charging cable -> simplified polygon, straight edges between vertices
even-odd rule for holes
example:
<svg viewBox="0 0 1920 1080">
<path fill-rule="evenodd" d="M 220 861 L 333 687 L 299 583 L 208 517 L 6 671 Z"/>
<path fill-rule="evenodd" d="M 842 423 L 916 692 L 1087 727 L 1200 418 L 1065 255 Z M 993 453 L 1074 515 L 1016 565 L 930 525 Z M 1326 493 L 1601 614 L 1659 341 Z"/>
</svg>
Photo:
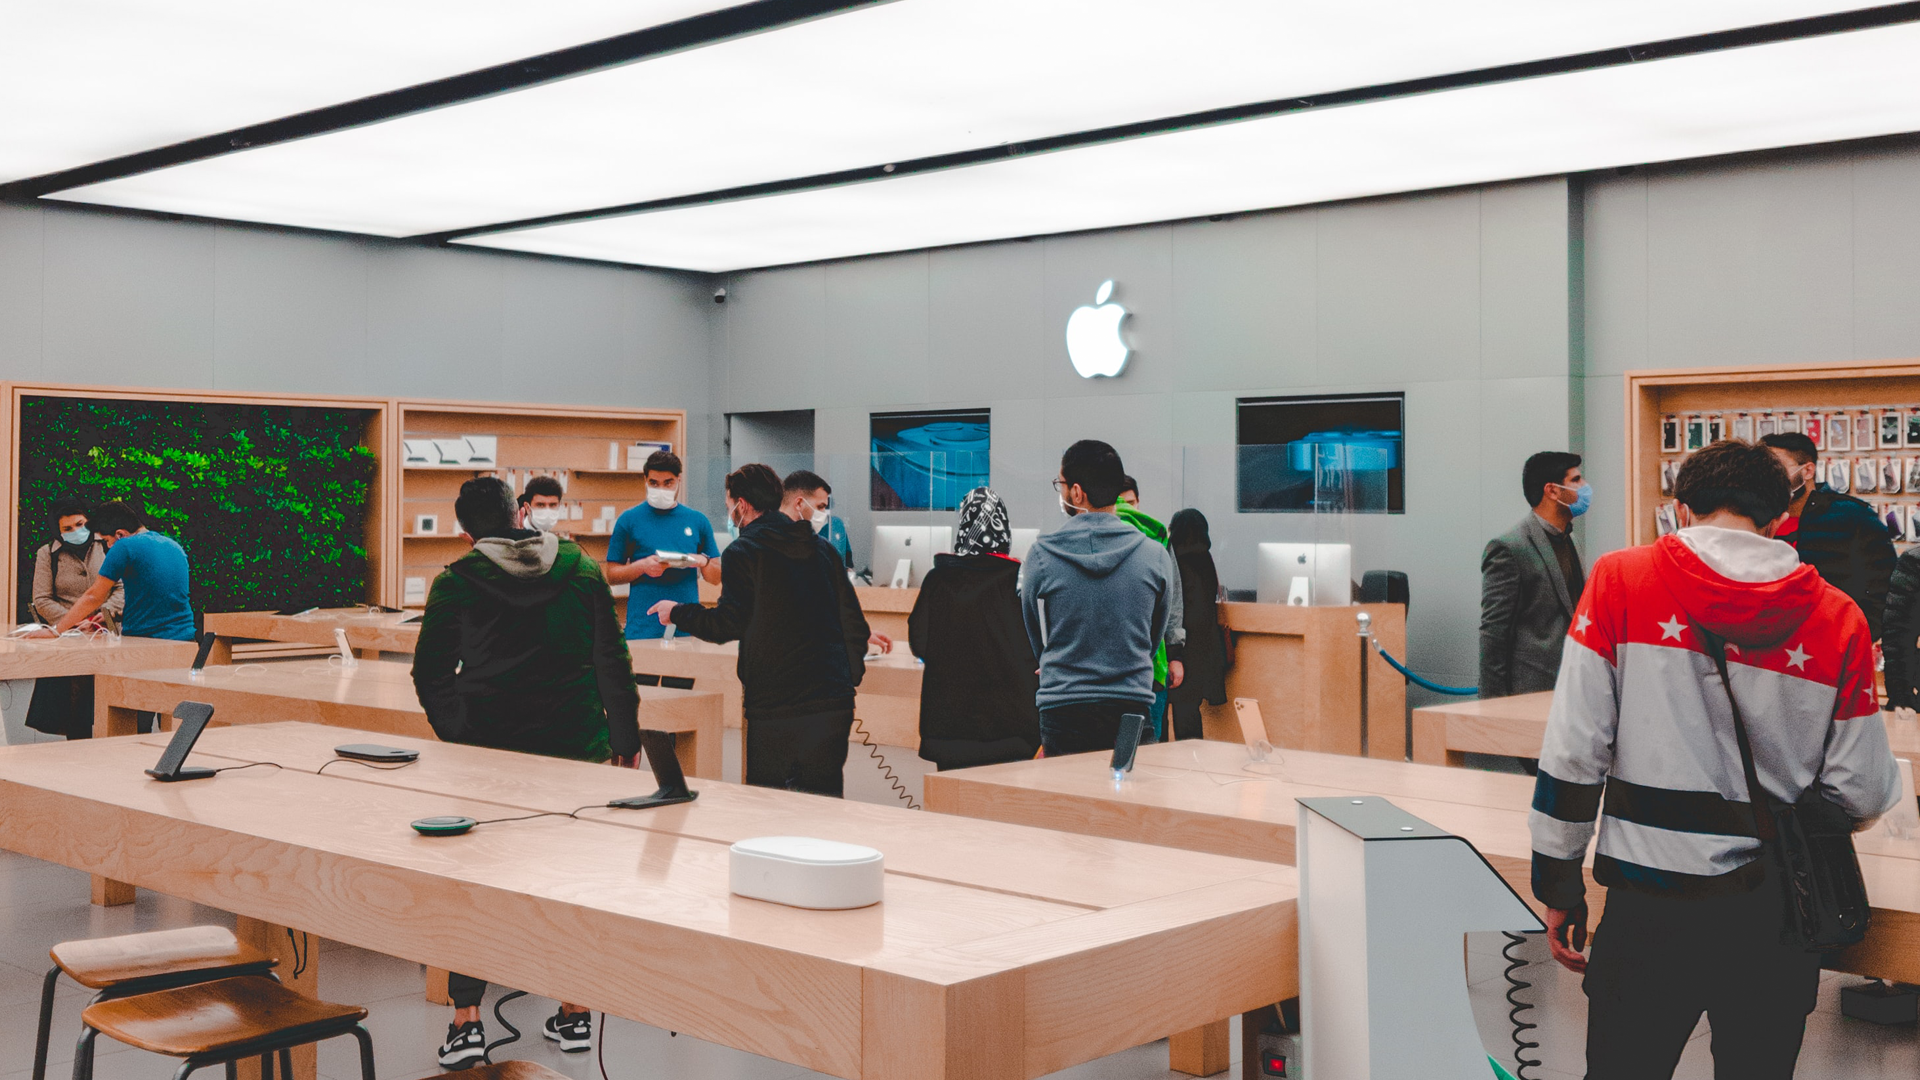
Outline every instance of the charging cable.
<svg viewBox="0 0 1920 1080">
<path fill-rule="evenodd" d="M 394 771 L 407 768 L 417 764 L 418 759 L 395 765 L 385 765 L 352 758 L 336 757 L 323 764 L 316 770 L 315 775 L 323 774 L 326 769 L 338 764 L 349 763 L 378 771 Z"/>
<path fill-rule="evenodd" d="M 1520 1014 L 1533 1009 L 1534 1005 L 1516 998 L 1517 993 L 1532 987 L 1532 983 L 1520 978 L 1516 973 L 1530 963 L 1523 957 L 1516 954 L 1515 950 L 1525 944 L 1526 938 L 1521 934 L 1503 931 L 1507 943 L 1502 949 L 1502 956 L 1508 963 L 1503 973 L 1509 985 L 1505 997 L 1510 1007 L 1509 1014 L 1515 1051 L 1516 1068 L 1514 1074 L 1517 1080 L 1535 1080 L 1527 1074 L 1529 1069 L 1541 1066 L 1542 1060 L 1536 1054 L 1531 1060 L 1526 1056 L 1527 1051 L 1539 1049 L 1539 1041 L 1525 1038 L 1525 1032 L 1539 1027 L 1537 1023 L 1521 1019 Z"/>
<path fill-rule="evenodd" d="M 231 771 L 260 767 L 272 767 L 278 769 L 284 769 L 281 764 L 270 762 L 252 762 L 244 764 L 219 768 L 212 770 L 215 774 Z"/>
<path fill-rule="evenodd" d="M 854 729 L 859 735 L 864 746 L 868 749 L 871 759 L 875 761 L 880 772 L 898 798 L 907 804 L 908 808 L 918 810 L 922 808 L 888 763 L 857 715 L 853 722 Z"/>
</svg>

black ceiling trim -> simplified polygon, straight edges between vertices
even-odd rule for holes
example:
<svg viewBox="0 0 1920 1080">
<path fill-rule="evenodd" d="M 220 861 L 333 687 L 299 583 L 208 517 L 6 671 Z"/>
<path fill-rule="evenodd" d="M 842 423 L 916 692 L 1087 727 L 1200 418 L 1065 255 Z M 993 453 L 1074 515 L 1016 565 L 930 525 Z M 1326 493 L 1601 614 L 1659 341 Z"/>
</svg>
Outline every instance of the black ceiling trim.
<svg viewBox="0 0 1920 1080">
<path fill-rule="evenodd" d="M 604 39 L 233 130 L 0 185 L 0 198 L 30 198 L 241 151 L 371 124 L 411 114 L 522 89 L 557 80 L 887 2 L 883 0 L 753 0 L 747 3 Z"/>
<path fill-rule="evenodd" d="M 693 194 L 547 215 L 415 236 L 414 240 L 442 243 L 465 237 L 838 186 L 987 163 L 1025 155 L 1069 149 L 1188 129 L 1291 113 L 1631 64 L 1920 21 L 1920 0 L 1522 63 L 1308 96 L 1229 107 L 1051 137 Z"/>
</svg>

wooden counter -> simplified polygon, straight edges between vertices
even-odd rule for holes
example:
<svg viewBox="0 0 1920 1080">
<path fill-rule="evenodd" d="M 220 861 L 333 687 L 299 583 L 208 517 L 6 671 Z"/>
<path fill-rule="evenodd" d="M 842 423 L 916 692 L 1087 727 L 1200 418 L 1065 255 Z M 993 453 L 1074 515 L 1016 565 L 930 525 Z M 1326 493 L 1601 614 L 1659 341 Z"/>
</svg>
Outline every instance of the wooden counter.
<svg viewBox="0 0 1920 1080">
<path fill-rule="evenodd" d="M 887 655 L 866 660 L 866 673 L 856 697 L 856 715 L 876 743 L 913 749 L 918 747 L 918 709 L 924 669 L 901 642 Z M 695 689 L 714 688 L 723 694 L 725 723 L 735 728 L 742 724 L 742 691 L 737 672 L 739 657 L 738 643 L 714 644 L 682 635 L 671 640 L 653 639 L 628 641 L 635 672 L 694 680 Z"/>
<path fill-rule="evenodd" d="M 272 759 L 284 769 L 232 772 L 204 781 L 160 785 L 142 775 L 164 740 L 151 736 L 0 748 L 0 846 L 288 928 L 564 1000 L 830 1074 L 863 1080 L 1026 1080 L 1298 994 L 1294 873 L 1286 867 L 703 780 L 697 802 L 647 811 L 586 810 L 578 816 L 493 824 L 456 838 L 418 837 L 405 823 L 439 813 L 488 818 L 561 810 L 637 792 L 637 776 L 615 768 L 367 734 L 422 751 L 418 765 L 389 772 L 313 774 L 342 736 L 340 729 L 290 724 L 209 729 L 194 760 L 203 766 Z M 792 833 L 872 844 L 888 857 L 884 902 L 859 911 L 808 911 L 730 895 L 726 845 L 745 837 Z"/>
<path fill-rule="evenodd" d="M 1357 634 L 1356 613 L 1369 612 L 1376 638 L 1398 658 L 1405 659 L 1405 605 L 1394 604 L 1306 607 L 1251 603 L 1222 603 L 1225 625 L 1236 634 L 1235 664 L 1227 673 L 1227 706 L 1203 708 L 1207 738 L 1240 743 L 1241 735 L 1230 701 L 1237 697 L 1257 699 L 1272 744 L 1278 748 L 1360 755 L 1364 743 L 1367 756 L 1403 761 L 1407 753 L 1405 679 L 1370 650 L 1364 650 L 1368 692 L 1363 722 L 1361 680 L 1364 647 Z"/>
<path fill-rule="evenodd" d="M 1413 761 L 1431 764 L 1463 765 L 1466 752 L 1524 758 L 1538 758 L 1554 692 L 1548 691 L 1498 698 L 1450 702 L 1414 709 L 1412 718 L 1414 736 Z"/>
<path fill-rule="evenodd" d="M 0 636 L 0 680 L 29 679 L 92 675 L 109 672 L 175 665 L 184 666 L 191 664 L 197 648 L 195 643 L 139 637 L 110 636 L 98 635 L 40 639 Z M 7 625 L 1 628 L 10 632 L 15 626 Z"/>
</svg>

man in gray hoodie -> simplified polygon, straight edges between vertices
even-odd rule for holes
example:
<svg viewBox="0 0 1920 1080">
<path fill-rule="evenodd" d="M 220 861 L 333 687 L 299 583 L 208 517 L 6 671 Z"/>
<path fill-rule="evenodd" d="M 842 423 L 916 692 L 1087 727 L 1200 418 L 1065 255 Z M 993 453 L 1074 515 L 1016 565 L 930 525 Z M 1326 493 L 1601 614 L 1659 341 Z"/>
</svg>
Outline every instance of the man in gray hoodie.
<svg viewBox="0 0 1920 1080">
<path fill-rule="evenodd" d="M 1040 665 L 1039 704 L 1043 749 L 1047 756 L 1108 750 L 1114 746 L 1123 714 L 1149 715 L 1154 701 L 1154 653 L 1157 645 L 1179 619 L 1172 597 L 1178 575 L 1168 551 L 1112 512 L 1126 480 L 1121 459 L 1108 443 L 1085 439 L 1066 449 L 1055 486 L 1069 522 L 1034 543 L 1021 580 L 1021 601 L 1025 628 Z"/>
</svg>

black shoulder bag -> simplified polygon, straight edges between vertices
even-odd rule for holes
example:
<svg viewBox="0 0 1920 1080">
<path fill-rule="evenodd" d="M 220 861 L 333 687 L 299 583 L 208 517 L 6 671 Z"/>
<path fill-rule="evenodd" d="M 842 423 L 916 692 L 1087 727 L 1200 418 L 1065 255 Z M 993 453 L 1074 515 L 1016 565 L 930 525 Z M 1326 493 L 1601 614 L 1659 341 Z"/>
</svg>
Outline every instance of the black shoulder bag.
<svg viewBox="0 0 1920 1080">
<path fill-rule="evenodd" d="M 1793 804 L 1767 793 L 1759 784 L 1746 726 L 1731 687 L 1723 639 L 1698 627 L 1708 646 L 1729 700 L 1758 839 L 1783 889 L 1785 916 L 1782 943 L 1813 952 L 1824 952 L 1854 944 L 1865 938 L 1871 911 L 1858 858 L 1852 843 L 1852 818 L 1811 785 Z"/>
</svg>

